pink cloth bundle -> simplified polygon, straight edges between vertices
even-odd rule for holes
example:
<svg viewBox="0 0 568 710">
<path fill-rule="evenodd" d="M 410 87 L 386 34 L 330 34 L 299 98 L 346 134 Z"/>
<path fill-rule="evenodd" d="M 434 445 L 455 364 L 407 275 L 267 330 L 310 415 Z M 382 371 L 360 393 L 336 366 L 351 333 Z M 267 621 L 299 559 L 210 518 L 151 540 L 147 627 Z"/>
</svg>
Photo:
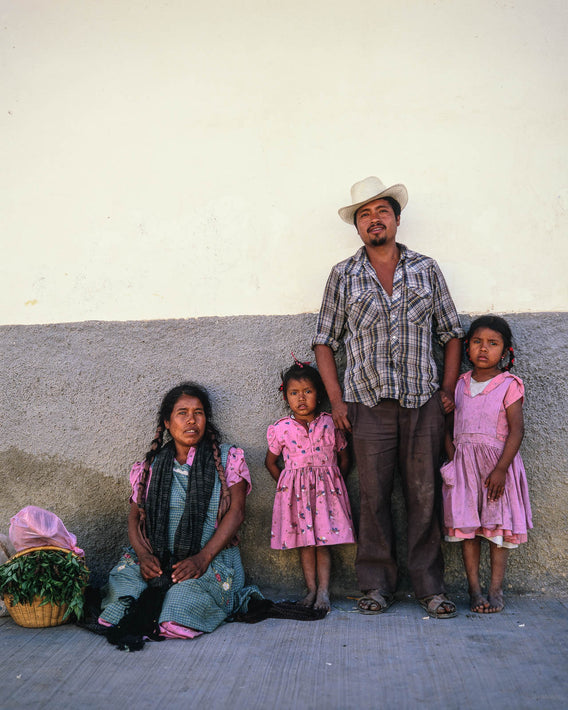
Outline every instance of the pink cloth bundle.
<svg viewBox="0 0 568 710">
<path fill-rule="evenodd" d="M 85 552 L 77 546 L 76 536 L 67 531 L 61 520 L 53 513 L 35 506 L 27 506 L 10 519 L 9 537 L 17 552 L 30 548 L 51 545 L 70 550 L 83 558 Z"/>
</svg>

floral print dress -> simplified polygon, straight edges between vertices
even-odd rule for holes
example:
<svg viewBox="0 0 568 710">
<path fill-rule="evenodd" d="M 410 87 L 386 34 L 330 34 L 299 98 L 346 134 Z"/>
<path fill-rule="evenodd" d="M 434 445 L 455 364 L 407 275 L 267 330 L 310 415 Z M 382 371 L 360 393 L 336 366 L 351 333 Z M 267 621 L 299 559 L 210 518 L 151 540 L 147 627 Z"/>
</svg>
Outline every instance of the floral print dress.
<svg viewBox="0 0 568 710">
<path fill-rule="evenodd" d="M 283 454 L 284 468 L 278 481 L 273 510 L 271 537 L 271 547 L 275 549 L 285 549 L 310 546 L 333 545 L 355 542 L 350 505 L 344 481 L 337 463 L 337 452 L 345 448 L 347 442 L 342 432 L 336 429 L 329 414 L 321 413 L 309 425 L 308 429 L 292 417 L 285 417 L 269 427 L 267 433 L 269 450 L 276 455 Z"/>
</svg>

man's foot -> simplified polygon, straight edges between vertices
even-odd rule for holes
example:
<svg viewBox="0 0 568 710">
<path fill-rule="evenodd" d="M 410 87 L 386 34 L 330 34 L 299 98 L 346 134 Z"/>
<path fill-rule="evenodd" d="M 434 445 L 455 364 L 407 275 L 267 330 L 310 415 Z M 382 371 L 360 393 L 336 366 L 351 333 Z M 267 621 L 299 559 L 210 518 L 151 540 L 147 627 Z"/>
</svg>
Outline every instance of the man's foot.
<svg viewBox="0 0 568 710">
<path fill-rule="evenodd" d="M 313 608 L 316 597 L 316 590 L 311 590 L 313 591 L 308 591 L 308 594 L 298 603 L 302 606 L 308 607 L 309 608 Z"/>
<path fill-rule="evenodd" d="M 382 613 L 388 609 L 394 602 L 394 595 L 384 595 L 377 589 L 365 591 L 363 596 L 357 600 L 357 608 L 360 613 L 369 615 Z"/>
<path fill-rule="evenodd" d="M 501 612 L 504 608 L 504 598 L 502 590 L 498 590 L 497 592 L 488 592 L 488 600 L 489 608 L 487 609 L 487 613 L 497 613 Z"/>
<path fill-rule="evenodd" d="M 425 597 L 418 600 L 423 609 L 428 613 L 430 617 L 437 619 L 447 619 L 455 617 L 457 614 L 457 610 L 455 604 L 444 594 L 438 594 Z"/>
<path fill-rule="evenodd" d="M 327 590 L 318 590 L 316 598 L 312 608 L 319 609 L 327 611 L 330 611 L 331 607 L 330 602 L 329 595 Z"/>
<path fill-rule="evenodd" d="M 470 594 L 470 610 L 475 613 L 488 613 L 490 606 L 489 602 L 481 592 L 473 594 L 474 593 Z"/>
</svg>

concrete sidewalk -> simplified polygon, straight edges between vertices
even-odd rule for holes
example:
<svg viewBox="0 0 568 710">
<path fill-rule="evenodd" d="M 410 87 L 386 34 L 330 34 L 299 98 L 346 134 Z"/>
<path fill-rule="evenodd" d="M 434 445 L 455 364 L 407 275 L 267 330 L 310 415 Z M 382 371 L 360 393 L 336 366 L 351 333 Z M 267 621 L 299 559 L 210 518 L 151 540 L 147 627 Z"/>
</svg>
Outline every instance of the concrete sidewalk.
<svg viewBox="0 0 568 710">
<path fill-rule="evenodd" d="M 40 630 L 19 628 L 9 617 L 0 619 L 0 703 L 2 710 L 29 708 L 94 709 L 215 708 L 343 710 L 354 708 L 464 710 L 526 710 L 537 708 L 564 710 L 568 707 L 568 600 L 529 595 L 506 597 L 507 608 L 500 614 L 483 616 L 470 613 L 465 600 L 458 600 L 459 616 L 451 621 L 428 619 L 414 600 L 406 597 L 380 616 L 360 616 L 350 599 L 334 600 L 332 612 L 321 622 L 267 620 L 256 625 L 226 624 L 212 634 L 190 641 L 171 641 L 147 644 L 141 653 L 119 652 L 105 640 L 73 625 Z"/>
</svg>

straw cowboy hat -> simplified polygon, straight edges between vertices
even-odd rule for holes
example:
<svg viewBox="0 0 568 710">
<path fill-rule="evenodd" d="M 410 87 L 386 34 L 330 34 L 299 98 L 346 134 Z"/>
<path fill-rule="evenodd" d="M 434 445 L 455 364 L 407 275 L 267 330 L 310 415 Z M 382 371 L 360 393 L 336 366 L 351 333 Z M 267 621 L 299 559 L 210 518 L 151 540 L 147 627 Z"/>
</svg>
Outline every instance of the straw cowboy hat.
<svg viewBox="0 0 568 710">
<path fill-rule="evenodd" d="M 400 205 L 402 210 L 408 202 L 408 194 L 405 186 L 401 184 L 397 184 L 390 187 L 386 187 L 379 178 L 372 176 L 354 184 L 351 188 L 351 192 L 352 204 L 338 210 L 338 213 L 342 220 L 352 225 L 354 222 L 354 216 L 357 210 L 363 205 L 376 199 L 384 198 L 389 196 L 395 199 Z"/>
</svg>

